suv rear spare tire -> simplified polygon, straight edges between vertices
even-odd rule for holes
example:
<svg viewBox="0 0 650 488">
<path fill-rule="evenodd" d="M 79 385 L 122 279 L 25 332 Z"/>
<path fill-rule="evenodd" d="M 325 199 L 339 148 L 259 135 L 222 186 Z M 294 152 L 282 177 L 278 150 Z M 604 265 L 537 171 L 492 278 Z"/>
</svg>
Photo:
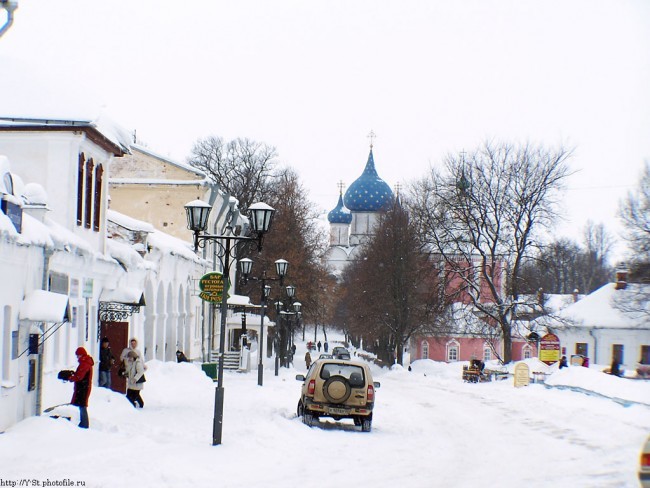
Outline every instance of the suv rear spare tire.
<svg viewBox="0 0 650 488">
<path fill-rule="evenodd" d="M 336 375 L 338 376 L 332 376 L 323 384 L 323 393 L 326 399 L 331 403 L 340 404 L 345 402 L 350 397 L 351 389 L 349 382 L 344 377 Z"/>
</svg>

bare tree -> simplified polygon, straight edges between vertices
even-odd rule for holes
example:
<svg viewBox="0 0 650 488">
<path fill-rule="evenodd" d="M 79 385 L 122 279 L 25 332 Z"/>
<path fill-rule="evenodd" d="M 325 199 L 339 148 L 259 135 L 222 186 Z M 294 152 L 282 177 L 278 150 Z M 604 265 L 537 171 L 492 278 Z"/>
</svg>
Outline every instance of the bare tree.
<svg viewBox="0 0 650 488">
<path fill-rule="evenodd" d="M 569 174 L 566 162 L 571 152 L 563 148 L 552 150 L 542 146 L 499 144 L 486 142 L 471 154 L 467 161 L 451 156 L 447 157 L 444 174 L 432 169 L 431 174 L 413 185 L 413 213 L 422 234 L 453 279 L 447 289 L 448 294 L 462 292 L 460 300 L 473 310 L 473 315 L 480 316 L 485 327 L 476 333 L 491 334 L 498 332 L 503 343 L 503 362 L 508 363 L 512 360 L 513 318 L 520 303 L 522 267 L 538 231 L 549 227 L 557 215 L 557 203 L 564 181 Z"/>
<path fill-rule="evenodd" d="M 545 293 L 560 294 L 568 294 L 578 290 L 583 293 L 588 294 L 612 280 L 613 274 L 613 269 L 608 262 L 608 257 L 614 241 L 602 224 L 596 224 L 590 221 L 586 225 L 584 231 L 584 241 L 582 245 L 567 238 L 561 238 L 544 245 L 539 245 L 539 249 L 534 253 L 533 257 L 525 262 L 521 274 L 522 292 L 527 293 L 535 293 L 541 288 Z"/>
<path fill-rule="evenodd" d="M 629 245 L 631 252 L 629 263 L 631 270 L 630 279 L 650 283 L 650 163 L 646 162 L 640 178 L 639 185 L 635 191 L 629 193 L 619 208 L 619 215 L 626 230 L 625 237 Z"/>
<path fill-rule="evenodd" d="M 211 180 L 218 184 L 221 190 L 239 199 L 239 207 L 245 212 L 251 204 L 260 201 L 267 201 L 275 176 L 277 153 L 274 147 L 245 138 L 239 138 L 226 142 L 221 137 L 212 136 L 196 140 L 188 160 L 189 164 L 205 172 Z"/>
</svg>

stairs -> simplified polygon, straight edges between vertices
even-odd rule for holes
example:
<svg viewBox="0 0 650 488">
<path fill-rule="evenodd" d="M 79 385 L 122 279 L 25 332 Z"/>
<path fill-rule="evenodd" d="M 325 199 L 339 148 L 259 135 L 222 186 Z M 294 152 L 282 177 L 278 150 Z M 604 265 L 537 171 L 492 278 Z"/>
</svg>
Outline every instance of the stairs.
<svg viewBox="0 0 650 488">
<path fill-rule="evenodd" d="M 238 370 L 240 362 L 240 352 L 236 351 L 230 351 L 224 353 L 224 369 L 233 370 Z M 210 362 L 214 363 L 218 363 L 219 357 L 219 351 L 214 350 L 210 352 Z"/>
</svg>

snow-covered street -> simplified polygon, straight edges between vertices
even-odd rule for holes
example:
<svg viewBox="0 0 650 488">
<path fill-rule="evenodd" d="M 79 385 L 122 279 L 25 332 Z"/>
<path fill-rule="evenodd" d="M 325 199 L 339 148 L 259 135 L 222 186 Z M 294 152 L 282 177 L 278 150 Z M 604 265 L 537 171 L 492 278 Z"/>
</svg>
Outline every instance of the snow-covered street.
<svg viewBox="0 0 650 488">
<path fill-rule="evenodd" d="M 94 387 L 89 408 L 91 427 L 88 431 L 77 428 L 77 408 L 66 406 L 55 411 L 72 416 L 72 421 L 44 417 L 27 419 L 0 436 L 1 478 L 6 481 L 37 480 L 83 482 L 90 487 L 245 487 L 346 486 L 351 483 L 379 487 L 464 487 L 487 486 L 512 487 L 635 487 L 639 449 L 650 428 L 650 398 L 650 383 L 613 377 L 575 366 L 550 375 L 547 384 L 576 385 L 634 403 L 615 401 L 606 397 L 537 384 L 515 389 L 511 380 L 470 385 L 461 381 L 461 363 L 448 365 L 424 360 L 413 363 L 413 371 L 374 368 L 375 381 L 380 381 L 372 433 L 360 433 L 351 422 L 341 425 L 327 419 L 313 429 L 302 424 L 295 413 L 300 386 L 294 375 L 305 369 L 281 369 L 278 378 L 267 368 L 263 387 L 258 387 L 256 373 L 226 372 L 223 445 L 211 446 L 215 385 L 195 364 L 148 362 L 144 410 L 135 410 L 122 395 Z M 68 402 L 73 385 L 57 381 L 51 373 L 46 379 L 44 405 Z"/>
</svg>

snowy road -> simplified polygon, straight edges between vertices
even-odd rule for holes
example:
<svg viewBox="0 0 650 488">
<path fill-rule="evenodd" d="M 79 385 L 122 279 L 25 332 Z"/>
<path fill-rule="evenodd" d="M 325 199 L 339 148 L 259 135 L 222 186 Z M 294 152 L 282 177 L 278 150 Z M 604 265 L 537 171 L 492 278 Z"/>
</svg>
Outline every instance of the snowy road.
<svg viewBox="0 0 650 488">
<path fill-rule="evenodd" d="M 226 373 L 223 445 L 211 447 L 214 395 L 213 383 L 192 365 L 150 362 L 144 394 L 145 410 L 134 410 L 121 395 L 102 389 L 94 389 L 90 408 L 91 430 L 84 431 L 75 427 L 76 410 L 66 406 L 74 421 L 32 418 L 0 435 L 0 479 L 68 479 L 96 487 L 131 486 L 143 487 L 315 487 L 361 485 L 379 487 L 559 487 L 636 487 L 636 463 L 641 442 L 650 431 L 650 407 L 639 405 L 626 407 L 604 398 L 536 385 L 515 389 L 510 381 L 470 385 L 460 381 L 459 365 L 427 364 L 412 371 L 377 371 L 375 380 L 380 382 L 372 433 L 358 432 L 351 423 L 341 425 L 327 420 L 310 429 L 294 415 L 301 383 L 294 379 L 297 370 L 282 370 L 279 378 L 267 369 L 264 387 L 256 386 L 256 374 Z M 47 402 L 67 401 L 71 387 L 48 377 Z"/>
</svg>

